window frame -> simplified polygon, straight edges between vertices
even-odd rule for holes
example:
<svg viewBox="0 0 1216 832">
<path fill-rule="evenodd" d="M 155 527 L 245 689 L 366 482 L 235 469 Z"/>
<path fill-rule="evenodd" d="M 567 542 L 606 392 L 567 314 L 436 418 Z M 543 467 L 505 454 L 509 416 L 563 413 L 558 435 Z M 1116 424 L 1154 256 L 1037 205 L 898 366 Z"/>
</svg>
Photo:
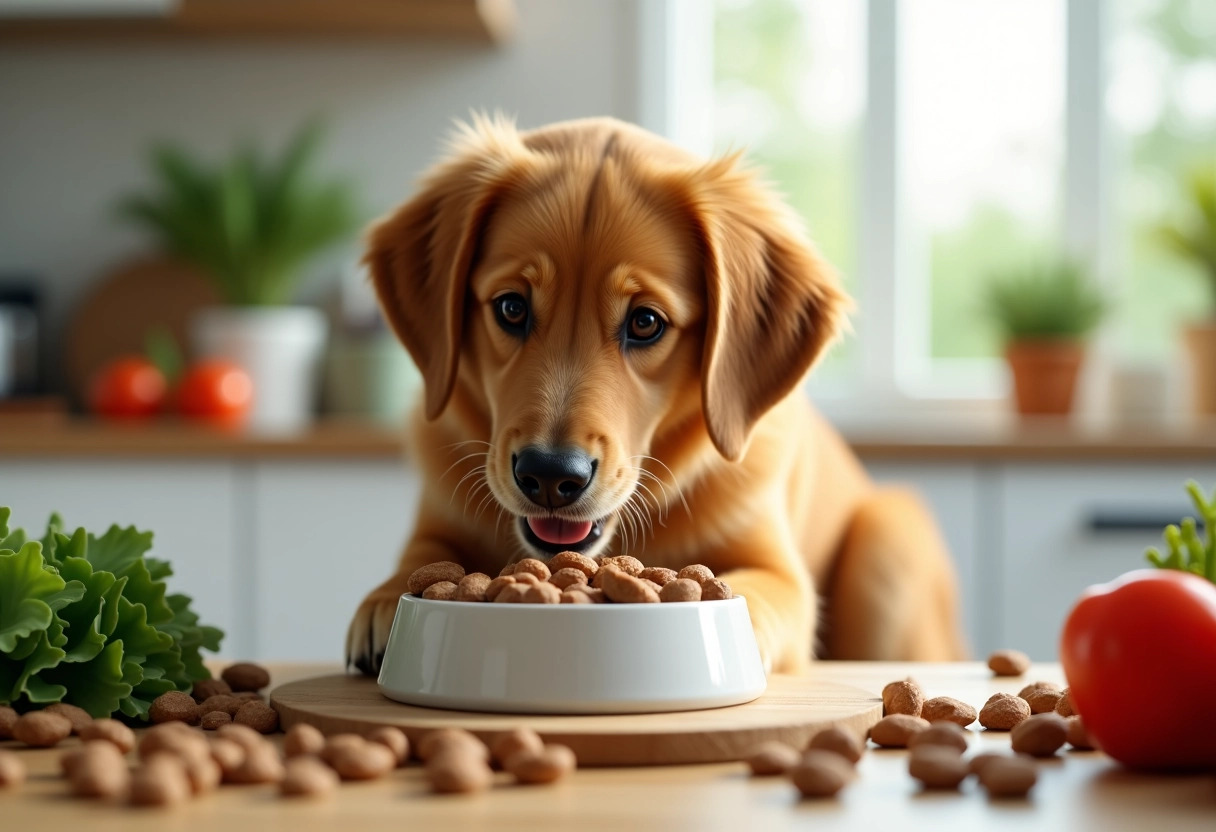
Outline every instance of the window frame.
<svg viewBox="0 0 1216 832">
<path fill-rule="evenodd" d="M 908 254 L 915 243 L 905 229 L 905 161 L 902 157 L 899 20 L 904 0 L 857 0 L 866 4 L 866 109 L 862 123 L 857 228 L 857 300 L 865 315 L 856 322 L 857 364 L 847 390 L 810 379 L 808 389 L 828 416 L 852 422 L 886 420 L 894 407 L 901 414 L 933 418 L 944 413 L 994 419 L 1006 418 L 1009 383 L 1001 359 L 932 359 L 928 353 L 929 275 L 921 262 Z M 1090 0 L 1065 0 L 1065 78 L 1062 242 L 1067 253 L 1091 264 L 1097 281 L 1110 285 L 1114 269 L 1110 239 L 1113 217 L 1108 198 L 1113 182 L 1105 94 L 1107 86 L 1108 16 L 1107 4 Z M 704 0 L 639 0 L 639 124 L 695 151 L 707 154 L 712 148 L 712 112 L 713 4 Z M 1078 396 L 1078 412 L 1092 410 L 1106 350 L 1097 349 L 1089 363 Z M 1112 336 L 1099 332 L 1099 343 Z"/>
</svg>

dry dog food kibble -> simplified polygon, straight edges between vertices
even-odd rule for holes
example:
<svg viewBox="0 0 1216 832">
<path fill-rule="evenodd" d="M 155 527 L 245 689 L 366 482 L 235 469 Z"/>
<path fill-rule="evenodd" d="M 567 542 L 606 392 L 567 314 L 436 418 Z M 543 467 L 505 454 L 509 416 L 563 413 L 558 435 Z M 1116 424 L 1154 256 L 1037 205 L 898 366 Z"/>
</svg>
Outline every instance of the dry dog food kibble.
<svg viewBox="0 0 1216 832">
<path fill-rule="evenodd" d="M 1069 689 L 1065 688 L 1055 707 L 1055 712 L 1061 716 L 1068 717 L 1076 715 Z"/>
<path fill-rule="evenodd" d="M 200 721 L 200 727 L 205 730 L 216 730 L 224 725 L 232 723 L 233 719 L 232 715 L 225 711 L 212 711 L 204 714 Z"/>
<path fill-rule="evenodd" d="M 974 707 L 957 699 L 942 696 L 927 700 L 922 707 L 920 716 L 930 722 L 949 721 L 965 728 L 976 720 L 978 715 Z"/>
<path fill-rule="evenodd" d="M 517 562 L 513 574 L 517 577 L 525 574 L 529 574 L 533 576 L 539 581 L 547 581 L 551 576 L 551 570 L 547 564 L 535 558 L 526 558 Z"/>
<path fill-rule="evenodd" d="M 1081 718 L 1075 715 L 1066 718 L 1068 723 L 1066 738 L 1067 743 L 1075 749 L 1081 751 L 1095 750 L 1095 746 Z"/>
<path fill-rule="evenodd" d="M 575 552 L 566 551 L 554 555 L 549 561 L 549 568 L 554 572 L 567 568 L 574 568 L 582 571 L 589 581 L 595 575 L 599 568 L 599 564 L 591 558 Z"/>
<path fill-rule="evenodd" d="M 195 700 L 201 704 L 211 697 L 221 695 L 229 695 L 233 693 L 231 686 L 226 682 L 221 679 L 211 678 L 195 681 L 192 691 L 192 695 Z"/>
<path fill-rule="evenodd" d="M 905 680 L 891 682 L 885 686 L 882 692 L 884 715 L 903 714 L 914 716 L 920 716 L 925 699 L 923 692 L 918 684 L 910 678 Z"/>
<path fill-rule="evenodd" d="M 1031 662 L 1027 654 L 1014 650 L 999 650 L 989 655 L 988 666 L 995 675 L 1014 677 L 1023 675 L 1031 666 Z"/>
<path fill-rule="evenodd" d="M 454 600 L 457 589 L 457 584 L 450 582 L 445 581 L 438 582 L 427 587 L 422 594 L 423 598 L 431 600 Z"/>
<path fill-rule="evenodd" d="M 907 748 L 912 749 L 932 745 L 948 748 L 960 755 L 967 751 L 968 743 L 966 731 L 955 723 L 946 721 L 938 721 L 930 724 L 929 728 L 914 734 L 907 740 Z"/>
<path fill-rule="evenodd" d="M 308 756 L 297 756 L 286 763 L 283 777 L 279 784 L 281 795 L 289 797 L 321 797 L 331 794 L 339 785 L 339 777 L 330 767 L 314 757 Z"/>
<path fill-rule="evenodd" d="M 998 693 L 990 697 L 981 710 L 978 717 L 981 725 L 991 730 L 1011 730 L 1017 725 L 1031 715 L 1029 705 L 1023 698 L 1007 693 Z"/>
<path fill-rule="evenodd" d="M 129 800 L 133 805 L 146 806 L 169 806 L 179 804 L 187 800 L 193 791 L 183 763 L 177 756 L 168 754 L 157 754 L 147 760 L 133 772 L 130 779 Z"/>
<path fill-rule="evenodd" d="M 456 586 L 453 600 L 471 602 L 481 602 L 486 600 L 486 591 L 492 579 L 488 575 L 481 573 L 472 573 L 466 575 Z"/>
<path fill-rule="evenodd" d="M 218 788 L 223 778 L 223 773 L 221 768 L 209 755 L 202 757 L 186 760 L 186 768 L 187 776 L 190 781 L 193 793 L 197 795 L 206 794 Z"/>
<path fill-rule="evenodd" d="M 19 717 L 15 709 L 8 706 L 0 706 L 0 740 L 11 738 L 13 729 Z"/>
<path fill-rule="evenodd" d="M 604 565 L 597 575 L 606 598 L 611 601 L 618 603 L 659 603 L 659 596 L 656 591 L 640 579 L 628 574 L 614 566 Z"/>
<path fill-rule="evenodd" d="M 27 775 L 25 764 L 16 753 L 0 749 L 0 790 L 19 787 L 25 780 Z"/>
<path fill-rule="evenodd" d="M 93 721 L 92 716 L 85 710 L 77 706 L 65 703 L 58 703 L 47 706 L 44 710 L 49 713 L 55 713 L 68 719 L 72 726 L 72 734 L 78 734 L 82 728 Z"/>
<path fill-rule="evenodd" d="M 1028 717 L 1013 728 L 1011 734 L 1011 746 L 1015 752 L 1028 754 L 1037 757 L 1047 757 L 1055 754 L 1065 743 L 1068 731 L 1068 723 L 1066 719 L 1054 713 L 1040 713 Z"/>
<path fill-rule="evenodd" d="M 788 774 L 801 760 L 802 756 L 798 750 L 788 744 L 778 741 L 772 741 L 761 744 L 745 759 L 751 771 L 754 776 L 780 776 Z"/>
<path fill-rule="evenodd" d="M 1024 686 L 1018 694 L 1021 698 L 1029 700 L 1030 695 L 1037 690 L 1049 690 L 1059 692 L 1061 691 L 1060 686 L 1054 683 L 1045 681 L 1037 681 Z"/>
<path fill-rule="evenodd" d="M 538 752 L 543 749 L 544 743 L 536 732 L 527 728 L 518 728 L 501 734 L 494 738 L 490 746 L 491 757 L 500 766 L 504 765 L 506 760 L 515 754 L 523 751 Z"/>
<path fill-rule="evenodd" d="M 233 695 L 226 695 L 221 694 L 210 697 L 199 705 L 199 712 L 205 716 L 211 712 L 220 711 L 226 713 L 230 716 L 234 716 L 239 708 L 247 702 L 244 700 L 240 699 Z"/>
<path fill-rule="evenodd" d="M 550 583 L 546 582 L 541 582 L 529 587 L 526 591 L 522 599 L 522 603 L 537 604 L 559 604 L 561 599 L 562 590 Z"/>
<path fill-rule="evenodd" d="M 600 559 L 599 566 L 601 570 L 607 567 L 612 566 L 629 575 L 635 577 L 639 576 L 645 567 L 638 559 L 627 555 L 605 557 Z"/>
<path fill-rule="evenodd" d="M 383 726 L 372 730 L 365 738 L 370 742 L 381 744 L 390 749 L 393 753 L 398 766 L 405 764 L 408 759 L 410 750 L 409 741 L 404 732 L 397 728 L 389 726 Z"/>
<path fill-rule="evenodd" d="M 465 576 L 465 569 L 458 564 L 451 562 L 439 562 L 424 566 L 414 571 L 410 576 L 407 582 L 408 591 L 412 594 L 420 595 L 432 584 L 446 581 L 456 584 Z"/>
<path fill-rule="evenodd" d="M 247 726 L 262 734 L 269 734 L 278 730 L 278 714 L 271 706 L 259 701 L 250 701 L 241 706 L 232 719 L 234 723 Z"/>
<path fill-rule="evenodd" d="M 587 593 L 571 590 L 562 592 L 561 596 L 560 603 L 565 604 L 591 604 L 595 603 Z"/>
<path fill-rule="evenodd" d="M 803 797 L 816 798 L 834 796 L 856 776 L 853 767 L 846 759 L 831 751 L 813 749 L 807 751 L 798 765 L 793 768 L 790 774 L 793 783 Z"/>
<path fill-rule="evenodd" d="M 493 773 L 487 764 L 475 756 L 456 751 L 440 754 L 426 764 L 426 773 L 433 790 L 439 793 L 471 793 L 484 790 L 491 784 Z"/>
<path fill-rule="evenodd" d="M 1062 691 L 1039 687 L 1031 691 L 1025 696 L 1019 696 L 1026 700 L 1030 707 L 1032 714 L 1045 714 L 1054 712 L 1062 695 Z"/>
<path fill-rule="evenodd" d="M 925 745 L 916 748 L 909 758 L 908 770 L 910 775 L 919 781 L 928 789 L 957 789 L 962 782 L 970 773 L 968 764 L 954 749 L 938 745 Z"/>
<path fill-rule="evenodd" d="M 665 567 L 646 567 L 634 557 L 625 555 L 602 558 L 598 561 L 574 552 L 560 552 L 547 562 L 531 557 L 509 564 L 493 580 L 482 573 L 465 574 L 462 567 L 450 562 L 431 564 L 416 570 L 407 582 L 410 592 L 429 600 L 535 604 L 642 603 L 728 600 L 734 597 L 731 587 L 719 579 L 704 565 L 694 564 L 678 572 Z M 569 593 L 586 592 L 586 599 Z"/>
<path fill-rule="evenodd" d="M 326 744 L 325 737 L 319 729 L 306 723 L 296 723 L 286 733 L 283 743 L 283 750 L 286 757 L 290 758 L 303 755 L 320 755 Z"/>
<path fill-rule="evenodd" d="M 155 698 L 151 703 L 148 714 L 150 720 L 157 724 L 177 721 L 189 724 L 197 724 L 201 716 L 198 705 L 190 695 L 179 691 L 170 691 Z"/>
<path fill-rule="evenodd" d="M 1024 797 L 1034 785 L 1037 779 L 1037 771 L 1033 762 L 1018 757 L 998 756 L 986 761 L 976 773 L 981 783 L 991 797 Z"/>
<path fill-rule="evenodd" d="M 575 584 L 587 585 L 589 581 L 588 577 L 582 570 L 572 567 L 566 567 L 553 572 L 548 582 L 560 589 L 564 590 Z"/>
<path fill-rule="evenodd" d="M 245 758 L 239 766 L 230 772 L 225 772 L 225 777 L 233 782 L 245 784 L 263 784 L 278 783 L 282 779 L 284 772 L 283 762 L 274 746 L 267 742 L 259 739 L 258 743 L 245 749 Z"/>
<path fill-rule="evenodd" d="M 830 751 L 839 754 L 854 765 L 860 760 L 865 748 L 864 744 L 857 734 L 839 727 L 830 727 L 819 732 L 813 737 L 808 745 L 808 749 L 814 749 Z"/>
<path fill-rule="evenodd" d="M 231 740 L 237 743 L 247 750 L 263 744 L 264 740 L 259 733 L 246 724 L 234 724 L 222 727 L 217 732 L 218 737 Z"/>
<path fill-rule="evenodd" d="M 242 745 L 230 739 L 220 737 L 212 741 L 209 745 L 209 750 L 213 760 L 220 766 L 224 781 L 231 781 L 235 772 L 243 763 L 246 756 L 246 750 Z"/>
<path fill-rule="evenodd" d="M 389 773 L 398 765 L 396 753 L 386 745 L 376 742 L 364 741 L 358 745 L 338 749 L 330 758 L 328 762 L 343 780 L 367 780 L 379 778 Z"/>
<path fill-rule="evenodd" d="M 880 746 L 888 748 L 904 748 L 912 735 L 929 728 L 930 723 L 920 717 L 904 714 L 894 714 L 881 718 L 870 730 L 870 739 Z"/>
<path fill-rule="evenodd" d="M 256 664 L 247 662 L 233 664 L 224 669 L 221 675 L 222 679 L 230 685 L 232 692 L 256 692 L 270 685 L 270 675 L 266 669 Z"/>
<path fill-rule="evenodd" d="M 91 723 L 80 730 L 79 735 L 82 741 L 99 740 L 105 740 L 117 747 L 124 754 L 133 750 L 136 744 L 136 737 L 131 728 L 116 720 L 107 718 L 92 721 Z"/>
<path fill-rule="evenodd" d="M 12 737 L 20 742 L 33 747 L 51 747 L 66 739 L 72 732 L 72 724 L 66 717 L 44 711 L 34 711 L 22 715 L 16 722 L 12 729 Z"/>
<path fill-rule="evenodd" d="M 554 782 L 574 771 L 577 765 L 577 761 L 574 752 L 565 745 L 548 744 L 538 751 L 525 749 L 517 752 L 506 759 L 502 765 L 520 784 L 545 784 Z"/>
<path fill-rule="evenodd" d="M 708 567 L 702 564 L 691 564 L 680 569 L 677 573 L 677 578 L 681 578 L 693 580 L 699 583 L 714 579 L 715 575 Z"/>
<path fill-rule="evenodd" d="M 100 798 L 116 797 L 126 791 L 129 781 L 129 771 L 121 751 L 115 745 L 103 740 L 94 740 L 85 743 L 79 748 L 69 754 L 71 758 L 60 761 L 68 778 L 71 793 L 79 797 Z"/>
<path fill-rule="evenodd" d="M 490 760 L 490 749 L 474 735 L 462 729 L 443 728 L 431 732 L 423 736 L 417 746 L 417 755 L 424 763 L 440 753 L 454 749 L 486 762 Z"/>
<path fill-rule="evenodd" d="M 663 585 L 659 592 L 660 602 L 691 602 L 700 601 L 702 597 L 702 585 L 693 580 L 684 578 L 677 578 Z"/>
<path fill-rule="evenodd" d="M 658 584 L 660 587 L 665 586 L 678 578 L 678 574 L 675 570 L 663 567 L 646 567 L 639 573 L 638 577 Z"/>
</svg>

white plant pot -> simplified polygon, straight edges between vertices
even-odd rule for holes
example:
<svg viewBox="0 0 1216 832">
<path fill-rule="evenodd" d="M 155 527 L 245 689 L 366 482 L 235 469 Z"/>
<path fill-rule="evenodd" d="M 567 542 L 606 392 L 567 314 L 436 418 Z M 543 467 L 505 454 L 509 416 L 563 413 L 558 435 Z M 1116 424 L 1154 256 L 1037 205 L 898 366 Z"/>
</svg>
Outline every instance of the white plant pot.
<svg viewBox="0 0 1216 832">
<path fill-rule="evenodd" d="M 298 431 L 311 423 L 317 399 L 319 373 L 328 329 L 326 317 L 316 308 L 300 306 L 280 307 L 213 307 L 201 310 L 191 321 L 191 334 L 195 356 L 199 358 L 222 358 L 237 363 L 249 373 L 254 387 L 254 398 L 249 420 L 250 430 L 275 433 Z"/>
</svg>

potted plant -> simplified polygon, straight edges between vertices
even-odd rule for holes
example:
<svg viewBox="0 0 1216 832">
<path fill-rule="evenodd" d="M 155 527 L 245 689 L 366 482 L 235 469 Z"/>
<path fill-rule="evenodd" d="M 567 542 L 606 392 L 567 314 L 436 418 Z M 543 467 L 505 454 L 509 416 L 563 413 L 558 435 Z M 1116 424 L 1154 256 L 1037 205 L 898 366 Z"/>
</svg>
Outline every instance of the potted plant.
<svg viewBox="0 0 1216 832">
<path fill-rule="evenodd" d="M 1002 331 L 1005 356 L 1013 378 L 1017 410 L 1023 415 L 1065 415 L 1071 411 L 1077 378 L 1085 357 L 1085 338 L 1103 318 L 1107 305 L 1100 291 L 1088 278 L 1083 268 L 1073 261 L 1060 260 L 1024 267 L 1001 275 L 989 285 L 985 301 L 988 313 Z"/>
<path fill-rule="evenodd" d="M 224 163 L 212 167 L 174 146 L 160 146 L 151 153 L 156 185 L 152 192 L 128 196 L 120 206 L 123 215 L 150 230 L 168 253 L 199 268 L 215 285 L 228 305 L 203 309 L 191 323 L 191 336 L 197 357 L 225 358 L 244 366 L 254 382 L 255 397 L 248 424 L 255 430 L 276 431 L 299 429 L 311 419 L 328 324 L 321 310 L 289 304 L 308 260 L 345 236 L 355 227 L 353 205 L 346 182 L 317 180 L 312 169 L 322 132 L 315 122 L 300 130 L 276 159 L 250 146 L 238 150 Z"/>
<path fill-rule="evenodd" d="M 1194 170 L 1187 178 L 1186 191 L 1191 210 L 1185 219 L 1163 225 L 1158 230 L 1161 240 L 1177 254 L 1194 262 L 1206 279 L 1216 302 L 1216 164 Z M 1204 319 L 1189 323 L 1183 333 L 1191 369 L 1193 407 L 1199 415 L 1216 415 L 1216 377 L 1210 369 L 1216 365 L 1216 303 Z"/>
</svg>

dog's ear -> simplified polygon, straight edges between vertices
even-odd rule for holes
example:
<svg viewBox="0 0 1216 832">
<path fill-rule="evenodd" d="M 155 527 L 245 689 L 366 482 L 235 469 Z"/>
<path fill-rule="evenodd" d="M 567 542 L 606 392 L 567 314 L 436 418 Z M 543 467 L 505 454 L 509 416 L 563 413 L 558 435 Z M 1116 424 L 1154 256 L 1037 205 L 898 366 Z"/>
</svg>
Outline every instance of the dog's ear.
<svg viewBox="0 0 1216 832">
<path fill-rule="evenodd" d="M 799 383 L 825 349 L 842 332 L 851 303 L 834 272 L 805 237 L 792 213 L 753 173 L 740 165 L 736 155 L 708 164 L 691 179 L 690 207 L 703 250 L 707 300 L 705 339 L 702 363 L 702 408 L 710 436 L 722 456 L 735 461 L 743 455 L 756 421 Z"/>
<path fill-rule="evenodd" d="M 365 260 L 384 315 L 418 367 L 425 382 L 425 412 L 428 419 L 435 419 L 445 408 L 455 384 L 459 360 L 465 302 L 469 278 L 477 260 L 480 244 L 494 206 L 508 183 L 520 153 L 525 152 L 513 125 L 501 120 L 475 117 L 472 126 L 461 125 L 451 141 L 448 158 L 433 168 L 424 178 L 417 195 L 369 230 Z"/>
</svg>

